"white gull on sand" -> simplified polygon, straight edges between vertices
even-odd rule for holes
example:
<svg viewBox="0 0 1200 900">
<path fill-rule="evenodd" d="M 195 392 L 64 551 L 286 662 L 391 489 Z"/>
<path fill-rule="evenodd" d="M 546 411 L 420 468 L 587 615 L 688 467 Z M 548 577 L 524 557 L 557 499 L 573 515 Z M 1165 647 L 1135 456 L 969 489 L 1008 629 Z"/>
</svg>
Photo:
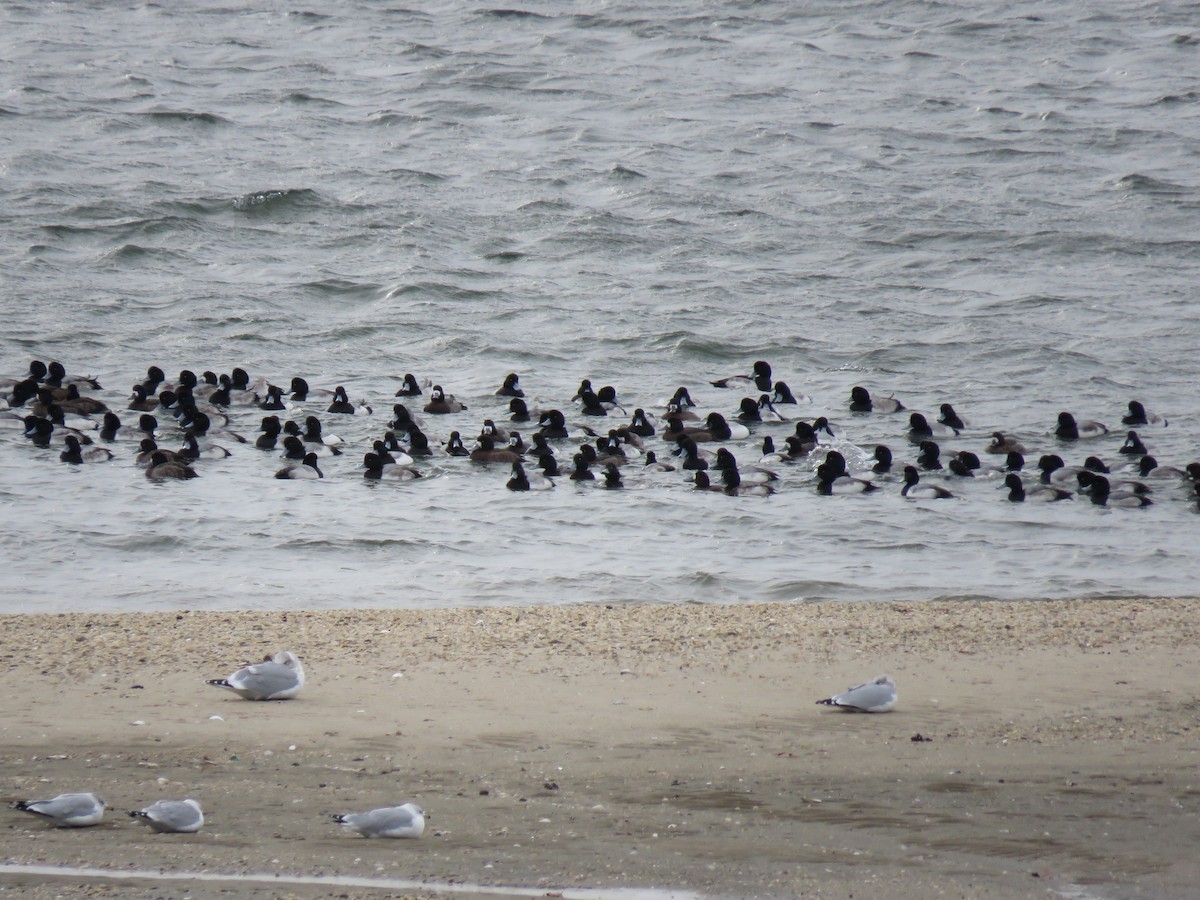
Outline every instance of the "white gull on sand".
<svg viewBox="0 0 1200 900">
<path fill-rule="evenodd" d="M 856 712 L 879 713 L 892 711 L 898 698 L 894 681 L 888 675 L 881 675 L 872 681 L 849 688 L 846 692 L 816 702 L 820 704 L 838 707 L 847 712 Z"/>
<path fill-rule="evenodd" d="M 304 673 L 300 660 L 292 652 L 284 650 L 261 662 L 243 667 L 224 679 L 206 680 L 207 684 L 227 688 L 247 700 L 284 700 L 294 698 L 304 684 Z"/>
<path fill-rule="evenodd" d="M 368 838 L 376 837 L 395 838 L 416 838 L 421 836 L 424 830 L 425 822 L 424 809 L 411 802 L 399 806 L 374 809 L 369 812 L 333 815 L 334 820 Z"/>
<path fill-rule="evenodd" d="M 200 804 L 196 800 L 189 798 L 180 801 L 174 800 L 160 800 L 138 811 L 129 811 L 129 815 L 146 823 L 155 833 L 194 833 L 199 831 L 205 822 Z"/>
<path fill-rule="evenodd" d="M 101 821 L 106 805 L 105 801 L 93 793 L 87 792 L 61 794 L 48 800 L 24 800 L 11 803 L 12 808 L 42 817 L 50 821 L 57 827 L 81 827 L 95 825 Z"/>
</svg>

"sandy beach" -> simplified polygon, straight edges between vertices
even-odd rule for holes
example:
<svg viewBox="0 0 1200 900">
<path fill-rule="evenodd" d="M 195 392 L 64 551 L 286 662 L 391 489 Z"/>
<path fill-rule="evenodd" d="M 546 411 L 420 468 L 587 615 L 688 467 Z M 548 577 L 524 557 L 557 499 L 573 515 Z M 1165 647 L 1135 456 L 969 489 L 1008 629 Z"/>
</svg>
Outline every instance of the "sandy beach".
<svg viewBox="0 0 1200 900">
<path fill-rule="evenodd" d="M 101 826 L 54 830 L 28 814 L 2 808 L 5 863 L 103 868 L 119 879 L 0 870 L 0 892 L 30 897 L 421 897 L 501 895 L 598 897 L 653 897 L 1195 897 L 1200 875 L 1200 600 L 1142 599 L 1077 602 L 764 605 L 590 605 L 527 609 L 33 615 L 0 617 L 0 763 L 5 801 L 93 789 L 111 805 Z M 296 700 L 255 704 L 203 683 L 283 648 L 295 651 L 305 663 L 307 684 Z M 343 830 L 327 816 L 410 800 L 428 810 L 427 831 L 419 840 L 366 840 Z M 186 797 L 203 802 L 207 826 L 196 835 L 154 835 L 124 814 L 159 799 Z M 890 715 L 847 715 L 814 702 L 883 672 L 896 678 L 900 702 Z M 139 875 L 256 875 L 277 882 L 165 881 Z M 298 876 L 344 876 L 344 885 L 298 883 Z M 371 887 L 370 879 L 428 884 L 423 888 Z"/>
</svg>

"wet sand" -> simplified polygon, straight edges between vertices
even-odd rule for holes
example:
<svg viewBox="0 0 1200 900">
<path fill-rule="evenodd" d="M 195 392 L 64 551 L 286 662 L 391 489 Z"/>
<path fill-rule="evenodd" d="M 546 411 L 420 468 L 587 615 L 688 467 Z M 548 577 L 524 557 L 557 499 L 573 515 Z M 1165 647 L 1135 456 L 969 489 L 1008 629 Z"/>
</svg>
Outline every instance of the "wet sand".
<svg viewBox="0 0 1200 900">
<path fill-rule="evenodd" d="M 531 898 L 588 889 L 656 888 L 708 897 L 1152 897 L 1196 895 L 1200 870 L 1200 600 L 1142 600 L 1085 602 L 640 606 L 270 613 L 89 614 L 0 617 L 0 769 L 5 800 L 93 789 L 113 807 L 101 826 L 53 830 L 27 814 L 1 808 L 6 862 L 178 873 L 317 875 L 524 887 Z M 0 871 L 0 891 L 23 896 L 204 897 L 435 897 L 438 891 L 350 886 L 77 879 Z M 308 683 L 295 701 L 253 704 L 203 682 L 285 647 L 303 657 Z M 426 834 L 416 841 L 366 840 L 345 832 L 326 815 L 410 800 L 430 812 Z M 123 814 L 158 799 L 189 796 L 203 802 L 208 825 L 197 835 L 153 835 Z M 815 705 L 816 700 L 885 672 L 896 678 L 900 703 L 890 715 L 855 715 Z"/>
</svg>

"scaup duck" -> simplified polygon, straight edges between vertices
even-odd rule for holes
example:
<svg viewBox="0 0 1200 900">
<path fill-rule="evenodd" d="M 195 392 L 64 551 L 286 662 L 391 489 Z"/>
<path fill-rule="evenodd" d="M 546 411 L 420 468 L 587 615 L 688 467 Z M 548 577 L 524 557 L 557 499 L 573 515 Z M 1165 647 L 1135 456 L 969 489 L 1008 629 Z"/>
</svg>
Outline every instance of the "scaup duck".
<svg viewBox="0 0 1200 900">
<path fill-rule="evenodd" d="M 748 467 L 739 467 L 733 453 L 725 447 L 718 449 L 716 458 L 713 468 L 719 470 L 733 469 L 737 471 L 743 484 L 764 484 L 778 480 L 778 474 L 766 468 L 752 466 Z"/>
<path fill-rule="evenodd" d="M 455 399 L 453 395 L 447 395 L 440 385 L 434 385 L 430 393 L 429 401 L 424 407 L 424 413 L 440 415 L 456 413 L 467 410 L 466 405 Z"/>
<path fill-rule="evenodd" d="M 991 454 L 1004 455 L 1012 452 L 1025 453 L 1025 447 L 1020 442 L 1013 438 L 1007 437 L 1001 432 L 997 431 L 992 433 L 992 440 L 985 448 L 985 452 Z"/>
<path fill-rule="evenodd" d="M 1152 488 L 1145 484 L 1136 480 L 1128 479 L 1109 481 L 1105 475 L 1093 470 L 1083 469 L 1076 473 L 1076 479 L 1080 493 L 1090 494 L 1095 488 L 1098 479 L 1105 478 L 1109 491 L 1114 492 L 1131 493 L 1143 496 L 1153 493 Z"/>
<path fill-rule="evenodd" d="M 428 438 L 420 428 L 414 425 L 409 431 L 407 435 L 408 442 L 407 449 L 410 454 L 415 457 L 425 457 L 433 455 L 433 451 L 430 445 Z"/>
<path fill-rule="evenodd" d="M 543 433 L 539 431 L 532 434 L 530 442 L 524 452 L 525 455 L 535 458 L 545 454 L 553 456 L 557 456 L 556 450 L 547 443 L 547 439 Z"/>
<path fill-rule="evenodd" d="M 341 455 L 342 451 L 340 448 L 318 443 L 305 442 L 301 437 L 295 434 L 285 434 L 282 443 L 283 455 L 285 459 L 302 461 L 310 454 L 316 457 Z"/>
<path fill-rule="evenodd" d="M 458 431 L 452 431 L 449 436 L 445 444 L 445 450 L 448 456 L 461 457 L 469 456 L 470 452 L 465 446 Z"/>
<path fill-rule="evenodd" d="M 283 389 L 275 385 L 268 385 L 265 397 L 260 401 L 258 405 L 261 409 L 269 411 L 281 411 L 289 408 L 283 396 Z"/>
<path fill-rule="evenodd" d="M 79 440 L 75 435 L 66 435 L 64 439 L 65 448 L 60 454 L 60 460 L 66 463 L 75 464 L 104 462 L 113 459 L 113 452 L 105 448 L 90 446 L 84 451 Z"/>
<path fill-rule="evenodd" d="M 354 403 L 348 397 L 346 390 L 341 384 L 335 387 L 333 400 L 327 410 L 328 413 L 359 416 L 372 414 L 372 408 L 364 402 Z"/>
<path fill-rule="evenodd" d="M 148 393 L 143 385 L 139 384 L 133 386 L 131 396 L 126 409 L 143 412 L 149 412 L 158 408 L 159 404 L 159 400 L 157 396 Z"/>
<path fill-rule="evenodd" d="M 759 392 L 770 392 L 773 387 L 771 367 L 767 361 L 759 360 L 753 363 L 752 374 L 730 376 L 711 381 L 712 386 L 723 389 L 752 390 Z"/>
<path fill-rule="evenodd" d="M 656 432 L 655 426 L 649 421 L 644 409 L 639 407 L 635 409 L 628 427 L 630 432 L 640 437 L 652 437 Z"/>
<path fill-rule="evenodd" d="M 413 374 L 408 373 L 404 376 L 402 386 L 395 393 L 395 397 L 410 397 L 421 396 L 423 392 L 422 386 L 417 380 Z"/>
<path fill-rule="evenodd" d="M 509 412 L 509 420 L 515 422 L 525 422 L 530 421 L 533 417 L 529 411 L 526 402 L 521 397 L 514 397 L 510 399 L 508 408 Z"/>
<path fill-rule="evenodd" d="M 282 427 L 278 416 L 268 416 L 263 418 L 259 429 L 262 433 L 255 441 L 256 448 L 263 450 L 275 450 L 282 431 Z"/>
<path fill-rule="evenodd" d="M 386 461 L 376 453 L 366 453 L 364 457 L 364 478 L 370 480 L 383 480 L 407 482 L 423 477 L 421 472 L 402 464 Z"/>
<path fill-rule="evenodd" d="M 185 461 L 179 459 L 160 449 L 153 452 L 150 463 L 145 470 L 145 474 L 148 479 L 156 481 L 171 480 L 184 480 L 199 477 L 197 472 Z"/>
<path fill-rule="evenodd" d="M 291 379 L 288 391 L 291 400 L 298 402 L 304 402 L 312 398 L 326 399 L 334 397 L 334 391 L 324 388 L 311 388 L 306 379 L 299 376 L 295 376 Z"/>
<path fill-rule="evenodd" d="M 47 409 L 45 415 L 55 426 L 76 431 L 91 431 L 97 429 L 97 423 L 87 415 L 72 414 L 57 404 L 51 404 Z"/>
<path fill-rule="evenodd" d="M 1044 484 L 1074 480 L 1076 475 L 1083 468 L 1077 466 L 1067 467 L 1061 457 L 1056 454 L 1045 454 L 1039 458 L 1037 466 L 1040 472 L 1039 480 Z"/>
<path fill-rule="evenodd" d="M 147 395 L 152 395 L 157 394 L 159 388 L 166 380 L 165 374 L 161 368 L 152 365 L 147 368 L 146 377 L 141 384 Z"/>
<path fill-rule="evenodd" d="M 939 408 L 939 416 L 938 421 L 942 424 L 953 430 L 957 434 L 966 428 L 966 423 L 956 412 L 951 404 L 947 403 L 942 403 Z"/>
<path fill-rule="evenodd" d="M 324 474 L 319 467 L 317 453 L 309 452 L 304 455 L 302 462 L 298 465 L 289 465 L 278 470 L 275 474 L 275 479 L 314 479 L 323 478 Z"/>
<path fill-rule="evenodd" d="M 41 448 L 58 447 L 65 447 L 67 437 L 75 437 L 81 445 L 87 445 L 92 443 L 92 439 L 80 431 L 56 425 L 48 419 L 31 415 L 24 418 L 25 436 L 36 446 Z"/>
<path fill-rule="evenodd" d="M 776 409 L 770 396 L 766 394 L 761 394 L 757 403 L 759 419 L 764 422 L 784 422 L 790 420 L 784 415 Z"/>
<path fill-rule="evenodd" d="M 950 459 L 946 466 L 950 474 L 959 477 L 965 477 L 967 478 L 974 477 L 974 471 L 966 462 L 956 455 Z"/>
<path fill-rule="evenodd" d="M 106 412 L 103 417 L 101 426 L 99 430 L 99 437 L 103 440 L 111 442 L 116 441 L 119 430 L 122 428 L 122 424 L 118 416 L 112 412 Z"/>
<path fill-rule="evenodd" d="M 25 403 L 37 396 L 37 384 L 31 379 L 26 379 L 15 384 L 12 388 L 6 399 L 10 408 L 18 408 L 24 406 Z"/>
<path fill-rule="evenodd" d="M 573 456 L 573 462 L 574 468 L 569 478 L 574 481 L 587 481 L 594 480 L 595 476 L 589 466 L 588 458 L 583 453 L 578 453 Z"/>
<path fill-rule="evenodd" d="M 643 466 L 643 471 L 650 473 L 662 473 L 675 471 L 676 467 L 671 464 L 659 461 L 654 451 L 648 451 L 645 455 Z"/>
<path fill-rule="evenodd" d="M 509 449 L 523 456 L 528 448 L 519 432 L 514 430 L 509 433 L 506 446 Z"/>
<path fill-rule="evenodd" d="M 914 466 L 909 465 L 904 467 L 904 482 L 901 492 L 902 496 L 911 499 L 949 499 L 955 496 L 952 492 L 938 485 L 925 484 L 920 482 L 920 475 Z"/>
<path fill-rule="evenodd" d="M 402 404 L 393 404 L 393 418 L 388 422 L 388 427 L 399 433 L 407 433 L 411 428 L 416 427 L 418 423 L 412 416 L 409 410 Z"/>
<path fill-rule="evenodd" d="M 470 452 L 469 457 L 472 461 L 482 463 L 502 463 L 511 464 L 520 461 L 521 455 L 507 448 L 497 448 L 491 436 L 484 434 L 478 438 L 478 446 Z"/>
<path fill-rule="evenodd" d="M 1067 490 L 1050 486 L 1039 485 L 1027 491 L 1018 473 L 1012 472 L 1005 477 L 1004 485 L 1008 490 L 1007 499 L 1011 502 L 1053 502 L 1072 499 L 1073 495 Z"/>
<path fill-rule="evenodd" d="M 301 436 L 306 443 L 316 443 L 332 446 L 340 446 L 346 442 L 340 436 L 323 432 L 322 422 L 315 416 L 310 415 L 305 418 L 304 430 Z"/>
<path fill-rule="evenodd" d="M 57 405 L 67 412 L 79 415 L 94 415 L 108 411 L 107 405 L 98 399 L 93 397 L 81 395 L 73 383 L 67 389 L 66 396 L 57 400 Z"/>
<path fill-rule="evenodd" d="M 517 373 L 513 372 L 508 374 L 505 378 L 501 386 L 496 392 L 496 396 L 505 396 L 515 398 L 523 398 L 525 395 L 519 384 L 519 377 Z"/>
<path fill-rule="evenodd" d="M 1188 477 L 1188 473 L 1178 468 L 1170 466 L 1159 466 L 1155 457 L 1146 455 L 1139 460 L 1137 468 L 1139 477 L 1146 478 L 1175 478 L 1182 479 Z"/>
<path fill-rule="evenodd" d="M 937 443 L 932 441 L 926 440 L 919 444 L 919 454 L 916 461 L 918 466 L 927 471 L 938 470 L 942 469 L 943 465 L 940 460 L 940 449 Z"/>
<path fill-rule="evenodd" d="M 824 496 L 857 494 L 866 493 L 877 490 L 877 485 L 865 479 L 854 478 L 843 471 L 839 471 L 839 466 L 823 463 L 817 467 L 817 493 Z"/>
<path fill-rule="evenodd" d="M 740 472 L 735 468 L 720 469 L 725 494 L 732 496 L 769 496 L 775 492 L 774 486 L 766 483 L 751 483 L 744 480 Z"/>
<path fill-rule="evenodd" d="M 884 474 L 890 472 L 893 464 L 893 455 L 890 449 L 885 445 L 878 445 L 874 448 L 873 455 L 874 463 L 871 468 L 877 474 Z"/>
<path fill-rule="evenodd" d="M 385 462 L 405 466 L 411 466 L 415 461 L 414 456 L 400 447 L 390 448 L 383 439 L 378 439 L 373 442 L 372 451 Z"/>
<path fill-rule="evenodd" d="M 1145 495 L 1123 491 L 1111 491 L 1109 480 L 1102 475 L 1093 475 L 1091 488 L 1089 494 L 1093 504 L 1100 506 L 1127 508 L 1137 508 L 1151 505 L 1153 501 Z"/>
<path fill-rule="evenodd" d="M 782 381 L 776 381 L 772 390 L 771 399 L 772 403 L 781 405 L 785 404 L 798 405 L 798 400 L 786 383 Z M 811 398 L 801 393 L 801 397 L 807 402 L 812 403 Z"/>
<path fill-rule="evenodd" d="M 753 398 L 745 397 L 740 401 L 739 410 L 735 417 L 739 422 L 746 423 L 761 423 L 762 419 L 758 403 Z"/>
<path fill-rule="evenodd" d="M 556 409 L 542 411 L 538 424 L 539 432 L 544 435 L 547 440 L 561 440 L 569 437 L 569 432 L 566 426 L 566 421 L 562 412 Z"/>
<path fill-rule="evenodd" d="M 1146 456 L 1149 452 L 1136 431 L 1130 430 L 1127 434 L 1125 441 L 1118 452 L 1124 455 Z"/>
<path fill-rule="evenodd" d="M 511 491 L 539 491 L 550 490 L 555 486 L 553 482 L 546 474 L 537 472 L 527 475 L 521 462 L 517 461 L 512 466 L 511 475 L 505 486 Z"/>
<path fill-rule="evenodd" d="M 556 457 L 550 453 L 542 453 L 537 458 L 537 466 L 545 476 L 557 476 L 561 475 Z"/>
<path fill-rule="evenodd" d="M 672 398 L 668 399 L 663 405 L 665 409 L 664 417 L 675 416 L 685 421 L 697 421 L 701 418 L 695 411 L 695 404 L 686 388 L 681 386 Z"/>
<path fill-rule="evenodd" d="M 1091 420 L 1077 421 L 1071 412 L 1059 412 L 1055 433 L 1056 438 L 1067 441 L 1100 437 L 1108 433 L 1108 428 L 1101 423 Z"/>
<path fill-rule="evenodd" d="M 1161 416 L 1148 413 L 1141 401 L 1133 400 L 1128 403 L 1128 412 L 1122 419 L 1122 423 L 1128 425 L 1155 425 L 1166 426 L 1170 423 Z"/>
<path fill-rule="evenodd" d="M 750 435 L 750 428 L 738 423 L 729 423 L 719 412 L 710 412 L 704 420 L 705 424 L 705 429 L 711 436 L 712 440 L 722 441 L 747 439 Z"/>
<path fill-rule="evenodd" d="M 604 468 L 604 487 L 611 490 L 624 488 L 623 480 L 618 466 L 615 462 L 609 461 Z"/>
<path fill-rule="evenodd" d="M 856 412 L 869 412 L 892 413 L 904 410 L 904 406 L 897 400 L 893 398 L 879 399 L 873 399 L 868 390 L 861 386 L 856 386 L 852 388 L 849 406 L 850 410 Z"/>
<path fill-rule="evenodd" d="M 628 413 L 617 398 L 615 387 L 609 385 L 605 385 L 596 392 L 600 404 L 610 411 L 616 410 L 624 415 Z"/>
<path fill-rule="evenodd" d="M 937 437 L 946 438 L 957 435 L 957 431 L 941 423 L 931 424 L 922 413 L 910 412 L 908 438 L 913 443 L 917 443 Z"/>
<path fill-rule="evenodd" d="M 143 438 L 139 444 L 139 451 L 135 457 L 135 463 L 139 466 L 143 468 L 150 465 L 153 461 L 153 457 L 156 452 L 161 452 L 167 461 L 174 461 L 178 459 L 177 454 L 173 451 L 159 448 L 153 438 Z"/>
<path fill-rule="evenodd" d="M 489 437 L 496 443 L 506 443 L 509 438 L 509 433 L 504 429 L 498 427 L 492 419 L 484 419 L 480 431 L 479 437 Z"/>
<path fill-rule="evenodd" d="M 220 425 L 226 423 L 218 423 L 218 427 L 213 427 L 214 422 L 208 413 L 195 411 L 188 420 L 181 420 L 180 427 L 190 431 L 198 436 L 207 435 L 211 437 L 217 437 L 241 443 L 247 443 L 247 438 Z"/>
<path fill-rule="evenodd" d="M 686 435 L 680 435 L 676 443 L 676 453 L 681 460 L 680 467 L 684 470 L 704 470 L 709 468 L 710 458 L 716 459 L 714 455 L 705 451 L 701 451 L 695 440 Z"/>
<path fill-rule="evenodd" d="M 759 460 L 760 464 L 784 463 L 790 463 L 795 459 L 790 452 L 779 450 L 776 447 L 773 438 L 769 435 L 765 435 L 760 450 L 760 456 Z"/>
<path fill-rule="evenodd" d="M 576 396 L 580 404 L 580 413 L 584 415 L 593 416 L 607 416 L 609 411 L 609 407 L 602 403 L 597 394 L 589 390 L 587 390 Z"/>
<path fill-rule="evenodd" d="M 184 445 L 177 453 L 181 458 L 189 460 L 204 459 L 219 459 L 228 458 L 231 454 L 228 449 L 218 444 L 210 443 L 201 446 L 195 436 L 189 433 L 183 436 Z"/>
<path fill-rule="evenodd" d="M 71 386 L 91 390 L 103 390 L 98 380 L 91 376 L 68 376 L 65 368 L 61 362 L 52 361 L 47 368 L 46 383 L 57 386 Z"/>
</svg>

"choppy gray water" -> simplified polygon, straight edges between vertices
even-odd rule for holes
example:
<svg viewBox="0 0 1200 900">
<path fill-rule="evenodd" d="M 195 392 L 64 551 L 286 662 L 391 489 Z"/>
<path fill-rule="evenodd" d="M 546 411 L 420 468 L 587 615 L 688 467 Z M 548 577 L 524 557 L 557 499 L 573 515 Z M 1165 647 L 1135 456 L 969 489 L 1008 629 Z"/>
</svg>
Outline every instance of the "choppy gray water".
<svg viewBox="0 0 1200 900">
<path fill-rule="evenodd" d="M 470 4 L 452 1 L 425 8 L 383 3 L 6 3 L 0 11 L 0 291 L 0 375 L 17 378 L 35 358 L 99 377 L 116 409 L 149 365 L 225 372 L 238 365 L 284 386 L 295 374 L 373 402 L 373 417 L 322 420 L 353 444 L 319 482 L 272 480 L 279 459 L 241 446 L 188 484 L 149 484 L 125 441 L 112 463 L 72 468 L 9 429 L 0 434 L 4 610 L 560 603 L 569 602 L 1068 597 L 1195 593 L 1196 504 L 1181 487 L 1160 485 L 1146 510 L 1103 510 L 1081 500 L 1044 506 L 1007 504 L 995 480 L 953 484 L 954 502 L 904 502 L 895 482 L 867 497 L 817 497 L 810 462 L 788 467 L 770 499 L 693 493 L 683 475 L 629 476 L 621 493 L 572 486 L 524 496 L 505 491 L 506 470 L 435 458 L 415 484 L 367 485 L 356 468 L 364 448 L 384 430 L 400 375 L 430 377 L 468 403 L 468 412 L 425 423 L 432 439 L 506 415 L 494 388 L 516 370 L 534 406 L 567 408 L 581 377 L 616 386 L 624 403 L 649 407 L 686 384 L 704 408 L 734 413 L 739 398 L 705 386 L 762 358 L 813 402 L 792 415 L 829 415 L 852 462 L 881 440 L 910 460 L 903 416 L 851 416 L 846 397 L 855 383 L 929 413 L 948 400 L 974 424 L 949 449 L 981 449 L 996 428 L 1077 464 L 1086 451 L 1057 445 L 1050 433 L 1060 409 L 1108 422 L 1115 433 L 1085 449 L 1117 465 L 1125 403 L 1137 397 L 1172 423 L 1141 434 L 1164 465 L 1198 459 L 1197 337 L 1200 260 L 1200 4 L 1182 2 L 1029 4 L 740 2 L 700 10 L 694 2 Z M 760 435 L 791 433 L 784 422 L 734 446 L 741 462 L 752 462 Z M 260 412 L 241 411 L 234 425 L 253 439 Z"/>
</svg>

